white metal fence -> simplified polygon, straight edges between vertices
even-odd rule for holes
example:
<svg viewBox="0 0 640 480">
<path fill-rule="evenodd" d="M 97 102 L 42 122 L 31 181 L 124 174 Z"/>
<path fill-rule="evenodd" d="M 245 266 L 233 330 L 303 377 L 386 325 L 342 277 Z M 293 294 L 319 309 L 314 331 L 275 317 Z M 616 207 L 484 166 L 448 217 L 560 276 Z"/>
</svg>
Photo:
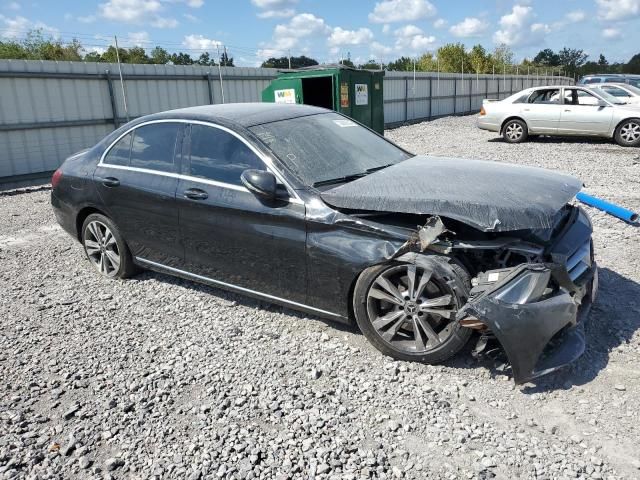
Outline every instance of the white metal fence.
<svg viewBox="0 0 640 480">
<path fill-rule="evenodd" d="M 117 65 L 97 63 L 2 60 L 0 64 L 0 183 L 23 180 L 54 170 L 69 155 L 93 144 L 130 118 L 175 108 L 214 103 L 231 102 L 255 102 L 261 100 L 261 92 L 279 72 L 274 69 L 223 67 L 219 73 L 218 67 L 158 65 L 122 65 L 127 104 L 125 112 Z M 571 83 L 571 79 L 563 77 L 492 76 L 488 75 L 474 76 L 455 74 L 419 73 L 414 76 L 405 72 L 387 72 L 384 83 L 385 121 L 388 126 L 447 115 L 468 113 L 479 110 L 482 98 L 501 98 L 533 85 Z"/>
</svg>

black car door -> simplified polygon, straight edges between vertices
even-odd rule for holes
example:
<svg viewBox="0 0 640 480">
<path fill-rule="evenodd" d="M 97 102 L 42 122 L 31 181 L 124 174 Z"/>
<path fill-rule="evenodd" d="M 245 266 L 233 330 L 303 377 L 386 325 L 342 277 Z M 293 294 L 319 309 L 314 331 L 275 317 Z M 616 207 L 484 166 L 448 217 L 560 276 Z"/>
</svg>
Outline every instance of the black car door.
<svg viewBox="0 0 640 480">
<path fill-rule="evenodd" d="M 305 252 L 306 230 L 304 205 L 297 199 L 275 205 L 265 205 L 242 185 L 240 174 L 247 169 L 268 169 L 256 150 L 231 130 L 211 125 L 194 123 L 185 135 L 183 175 L 179 182 L 177 198 L 187 271 L 214 281 L 303 304 L 306 299 L 306 271 Z"/>
<path fill-rule="evenodd" d="M 106 153 L 94 172 L 94 180 L 105 209 L 120 230 L 134 257 L 173 267 L 182 267 L 184 260 L 184 249 L 180 243 L 178 213 L 176 194 L 182 146 L 182 133 L 188 124 L 173 122 L 155 122 L 140 126 L 119 139 Z"/>
</svg>

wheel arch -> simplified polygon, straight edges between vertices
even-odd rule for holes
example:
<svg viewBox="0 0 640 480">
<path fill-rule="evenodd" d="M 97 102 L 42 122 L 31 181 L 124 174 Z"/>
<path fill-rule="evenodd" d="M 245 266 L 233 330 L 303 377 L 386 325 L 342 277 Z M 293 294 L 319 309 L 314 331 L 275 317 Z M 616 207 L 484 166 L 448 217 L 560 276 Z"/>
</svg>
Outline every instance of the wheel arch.
<svg viewBox="0 0 640 480">
<path fill-rule="evenodd" d="M 93 206 L 86 206 L 79 210 L 78 214 L 77 214 L 75 223 L 76 227 L 76 234 L 78 241 L 82 242 L 82 226 L 84 222 L 88 216 L 95 213 L 103 215 L 110 219 L 109 214 L 107 214 L 102 210 Z"/>
<path fill-rule="evenodd" d="M 504 119 L 501 124 L 499 133 L 502 134 L 503 132 L 504 127 L 506 123 L 512 120 L 517 120 L 521 121 L 526 125 L 527 129 L 528 132 L 530 128 L 528 124 L 525 119 L 520 116 L 516 115 L 511 115 Z"/>
<path fill-rule="evenodd" d="M 618 122 L 615 126 L 611 132 L 611 138 L 615 138 L 615 136 L 618 130 L 622 125 L 623 123 L 628 121 L 631 120 L 636 120 L 640 122 L 640 116 L 631 116 L 623 119 Z"/>
</svg>

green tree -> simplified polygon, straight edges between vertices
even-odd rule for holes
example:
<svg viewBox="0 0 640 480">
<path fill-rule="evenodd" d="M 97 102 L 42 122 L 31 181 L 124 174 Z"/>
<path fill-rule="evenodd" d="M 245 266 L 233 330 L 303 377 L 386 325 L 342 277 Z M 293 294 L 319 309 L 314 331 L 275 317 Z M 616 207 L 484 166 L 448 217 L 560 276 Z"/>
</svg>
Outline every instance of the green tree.
<svg viewBox="0 0 640 480">
<path fill-rule="evenodd" d="M 437 50 L 437 58 L 439 62 L 440 71 L 453 73 L 462 71 L 464 65 L 470 66 L 469 58 L 462 43 L 450 43 L 442 46 Z"/>
<path fill-rule="evenodd" d="M 207 66 L 211 65 L 214 66 L 217 64 L 210 58 L 210 54 L 207 52 L 203 52 L 195 62 L 196 64 L 201 65 Z"/>
<path fill-rule="evenodd" d="M 565 47 L 557 54 L 559 55 L 560 65 L 564 67 L 565 70 L 573 74 L 578 73 L 579 69 L 585 64 L 588 57 L 588 55 L 584 53 L 584 51 L 580 49 L 573 49 Z"/>
<path fill-rule="evenodd" d="M 426 53 L 419 57 L 416 63 L 416 70 L 423 72 L 432 72 L 437 71 L 437 61 L 432 53 Z"/>
<path fill-rule="evenodd" d="M 473 47 L 472 48 L 468 55 L 470 65 L 474 72 L 479 74 L 488 73 L 491 71 L 491 65 L 490 58 L 486 51 L 482 45 L 478 44 Z"/>
<path fill-rule="evenodd" d="M 228 55 L 226 51 L 221 54 L 220 59 L 220 64 L 221 66 L 232 67 L 234 66 L 234 61 L 233 57 L 228 57 Z"/>
<path fill-rule="evenodd" d="M 625 72 L 628 73 L 636 74 L 640 74 L 640 53 L 639 53 L 635 55 L 634 55 L 626 65 L 625 68 Z"/>
<path fill-rule="evenodd" d="M 19 43 L 14 41 L 10 41 L 4 42 L 0 41 L 0 59 L 27 59 L 29 56 L 29 54 L 25 48 Z"/>
<path fill-rule="evenodd" d="M 391 62 L 387 66 L 387 70 L 394 71 L 413 71 L 414 67 L 414 60 L 408 57 L 403 56 L 396 60 Z"/>
<path fill-rule="evenodd" d="M 157 46 L 151 51 L 149 61 L 154 64 L 168 64 L 171 60 L 171 56 L 168 51 L 161 47 Z"/>
<path fill-rule="evenodd" d="M 358 69 L 359 68 L 361 69 L 372 70 L 380 70 L 381 68 L 381 63 L 378 61 L 374 59 L 369 59 L 366 63 L 359 65 Z"/>
<path fill-rule="evenodd" d="M 339 64 L 341 64 L 341 65 L 353 68 L 355 68 L 355 64 L 348 58 L 344 58 L 339 61 Z"/>
<path fill-rule="evenodd" d="M 125 63 L 140 64 L 145 64 L 149 63 L 149 58 L 146 53 L 145 49 L 141 47 L 133 47 L 128 50 L 128 61 Z"/>
<path fill-rule="evenodd" d="M 504 71 L 506 67 L 507 67 L 513 64 L 514 55 L 512 50 L 505 44 L 501 44 L 495 48 L 490 57 L 492 67 L 495 67 L 496 71 Z"/>
<path fill-rule="evenodd" d="M 175 65 L 191 65 L 195 62 L 194 61 L 190 56 L 189 54 L 180 52 L 179 53 L 175 53 L 171 54 L 170 61 Z"/>
<path fill-rule="evenodd" d="M 533 62 L 534 64 L 544 66 L 560 66 L 560 59 L 559 55 L 552 50 L 548 48 L 543 50 L 542 50 L 534 57 Z"/>
<path fill-rule="evenodd" d="M 272 57 L 268 59 L 261 64 L 262 68 L 268 68 L 289 69 L 289 57 Z M 318 65 L 318 63 L 315 59 L 307 57 L 303 55 L 299 57 L 290 57 L 291 63 L 291 67 L 292 69 Z"/>
<path fill-rule="evenodd" d="M 599 56 L 598 63 L 598 65 L 603 66 L 608 66 L 609 64 L 609 63 L 605 56 L 601 53 Z"/>
</svg>

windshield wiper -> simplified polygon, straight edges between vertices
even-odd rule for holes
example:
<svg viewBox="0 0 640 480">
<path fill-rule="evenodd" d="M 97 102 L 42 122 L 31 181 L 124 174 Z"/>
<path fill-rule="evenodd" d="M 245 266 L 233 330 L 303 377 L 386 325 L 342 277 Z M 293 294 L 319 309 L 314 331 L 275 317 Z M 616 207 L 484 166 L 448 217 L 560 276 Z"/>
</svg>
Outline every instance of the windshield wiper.
<svg viewBox="0 0 640 480">
<path fill-rule="evenodd" d="M 366 170 L 367 173 L 371 173 L 384 169 L 393 165 L 395 164 L 388 164 L 386 165 L 379 166 L 377 167 L 373 167 Z"/>
<path fill-rule="evenodd" d="M 344 183 L 366 176 L 369 172 L 364 172 L 362 173 L 358 173 L 332 179 L 323 180 L 313 183 L 313 187 L 315 187 L 335 184 Z"/>
</svg>

